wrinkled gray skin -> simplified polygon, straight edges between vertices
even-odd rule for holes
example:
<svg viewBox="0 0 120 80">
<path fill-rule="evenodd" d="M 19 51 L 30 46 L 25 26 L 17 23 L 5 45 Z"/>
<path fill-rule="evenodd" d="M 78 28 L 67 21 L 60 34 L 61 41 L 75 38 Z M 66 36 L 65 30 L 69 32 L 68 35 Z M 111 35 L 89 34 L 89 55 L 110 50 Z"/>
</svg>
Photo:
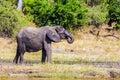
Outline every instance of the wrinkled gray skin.
<svg viewBox="0 0 120 80">
<path fill-rule="evenodd" d="M 74 42 L 74 39 L 72 33 L 71 33 L 64 28 L 60 26 L 56 26 L 52 27 L 45 26 L 40 28 L 30 27 L 25 27 L 21 29 L 18 33 L 16 37 L 17 43 L 17 48 L 16 55 L 13 61 L 13 62 L 17 64 L 19 59 L 19 63 L 23 63 L 23 57 L 25 52 L 35 52 L 41 50 L 42 50 L 42 55 L 41 62 L 45 62 L 45 61 L 47 57 L 47 62 L 51 62 L 51 42 L 60 42 L 62 38 L 63 39 L 66 39 L 69 44 L 70 42 L 70 44 Z"/>
</svg>

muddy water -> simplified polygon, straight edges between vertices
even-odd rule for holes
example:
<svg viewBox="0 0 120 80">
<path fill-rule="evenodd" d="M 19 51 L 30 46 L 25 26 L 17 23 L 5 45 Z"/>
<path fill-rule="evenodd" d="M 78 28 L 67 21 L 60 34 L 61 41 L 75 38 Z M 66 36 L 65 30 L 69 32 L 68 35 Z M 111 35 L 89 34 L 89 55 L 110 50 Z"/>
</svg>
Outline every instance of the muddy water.
<svg viewBox="0 0 120 80">
<path fill-rule="evenodd" d="M 55 79 L 43 78 L 39 78 L 29 77 L 4 77 L 6 78 L 1 78 L 0 80 L 57 80 Z"/>
<path fill-rule="evenodd" d="M 70 79 L 65 79 L 53 78 L 49 78 L 37 77 L 31 77 L 21 76 L 17 77 L 19 76 L 15 77 L 4 77 L 0 78 L 0 80 L 68 80 Z"/>
<path fill-rule="evenodd" d="M 120 80 L 120 78 L 87 78 L 83 77 L 79 78 L 68 78 L 70 77 L 66 78 L 62 78 L 58 77 L 59 78 L 55 77 L 56 78 L 52 77 L 48 77 L 38 76 L 33 76 L 31 77 L 27 76 L 23 76 L 19 75 L 21 76 L 8 76 L 0 77 L 0 80 Z"/>
<path fill-rule="evenodd" d="M 8 77 L 0 78 L 0 80 L 114 80 L 110 78 L 105 78 L 103 79 L 99 78 L 101 79 L 95 78 L 84 78 L 74 79 L 70 78 L 72 79 L 68 78 L 69 79 L 63 78 L 42 78 L 28 77 L 22 77 L 18 76 L 20 77 Z M 116 80 L 120 80 L 120 79 L 113 79 Z"/>
</svg>

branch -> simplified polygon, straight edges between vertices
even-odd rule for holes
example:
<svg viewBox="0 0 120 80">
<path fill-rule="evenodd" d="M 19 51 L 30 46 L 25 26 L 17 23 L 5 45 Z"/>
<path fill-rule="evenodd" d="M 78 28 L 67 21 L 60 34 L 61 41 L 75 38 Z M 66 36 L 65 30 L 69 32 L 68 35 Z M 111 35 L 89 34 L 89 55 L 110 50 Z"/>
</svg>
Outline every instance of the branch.
<svg viewBox="0 0 120 80">
<path fill-rule="evenodd" d="M 98 30 L 98 32 L 94 30 L 92 31 L 90 31 L 90 33 L 97 36 L 98 38 L 98 36 L 103 37 L 113 37 L 120 40 L 120 36 L 119 38 L 118 36 L 114 34 L 110 34 L 100 35 Z"/>
<path fill-rule="evenodd" d="M 111 34 L 107 34 L 105 35 L 99 35 L 102 37 L 112 37 L 116 38 L 120 40 L 120 39 L 117 35 Z"/>
</svg>

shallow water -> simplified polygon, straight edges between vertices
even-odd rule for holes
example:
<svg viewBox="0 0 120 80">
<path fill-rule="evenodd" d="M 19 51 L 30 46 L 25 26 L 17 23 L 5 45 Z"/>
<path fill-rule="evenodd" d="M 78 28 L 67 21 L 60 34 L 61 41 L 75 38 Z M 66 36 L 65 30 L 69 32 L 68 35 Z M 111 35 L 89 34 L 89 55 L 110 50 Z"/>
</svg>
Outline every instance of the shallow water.
<svg viewBox="0 0 120 80">
<path fill-rule="evenodd" d="M 25 77 L 9 77 L 5 78 L 0 78 L 0 80 L 57 80 L 55 79 L 43 78 L 37 78 Z"/>
<path fill-rule="evenodd" d="M 120 80 L 120 78 L 113 78 L 115 79 L 111 78 L 87 78 L 83 77 L 79 78 L 61 78 L 57 77 L 59 78 L 55 77 L 56 78 L 52 77 L 48 77 L 36 76 L 32 77 L 24 76 L 8 76 L 6 77 L 0 77 L 0 80 Z"/>
<path fill-rule="evenodd" d="M 101 79 L 100 77 L 100 79 L 96 78 L 97 79 L 89 78 L 84 79 L 86 78 L 81 79 L 83 78 L 79 79 L 65 79 L 53 78 L 44 78 L 46 79 L 42 78 L 23 78 L 20 77 L 16 78 L 4 78 L 0 79 L 1 80 L 120 80 L 120 79 L 113 79 L 105 78 Z"/>
</svg>

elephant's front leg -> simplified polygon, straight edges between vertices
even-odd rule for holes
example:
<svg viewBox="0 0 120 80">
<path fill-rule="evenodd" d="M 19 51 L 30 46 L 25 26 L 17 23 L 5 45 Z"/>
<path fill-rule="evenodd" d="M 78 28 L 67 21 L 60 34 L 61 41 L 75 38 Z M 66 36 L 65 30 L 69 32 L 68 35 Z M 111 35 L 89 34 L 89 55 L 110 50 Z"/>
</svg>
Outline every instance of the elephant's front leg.
<svg viewBox="0 0 120 80">
<path fill-rule="evenodd" d="M 47 53 L 46 52 L 47 56 L 47 62 L 50 63 L 51 63 L 52 59 L 51 49 L 49 49 L 46 51 Z"/>
<path fill-rule="evenodd" d="M 45 48 L 47 60 L 47 61 L 49 64 L 52 60 L 51 52 L 52 54 L 51 48 L 51 44 L 47 44 L 46 46 L 45 44 Z M 45 54 L 44 53 L 44 55 L 45 55 Z"/>
</svg>

